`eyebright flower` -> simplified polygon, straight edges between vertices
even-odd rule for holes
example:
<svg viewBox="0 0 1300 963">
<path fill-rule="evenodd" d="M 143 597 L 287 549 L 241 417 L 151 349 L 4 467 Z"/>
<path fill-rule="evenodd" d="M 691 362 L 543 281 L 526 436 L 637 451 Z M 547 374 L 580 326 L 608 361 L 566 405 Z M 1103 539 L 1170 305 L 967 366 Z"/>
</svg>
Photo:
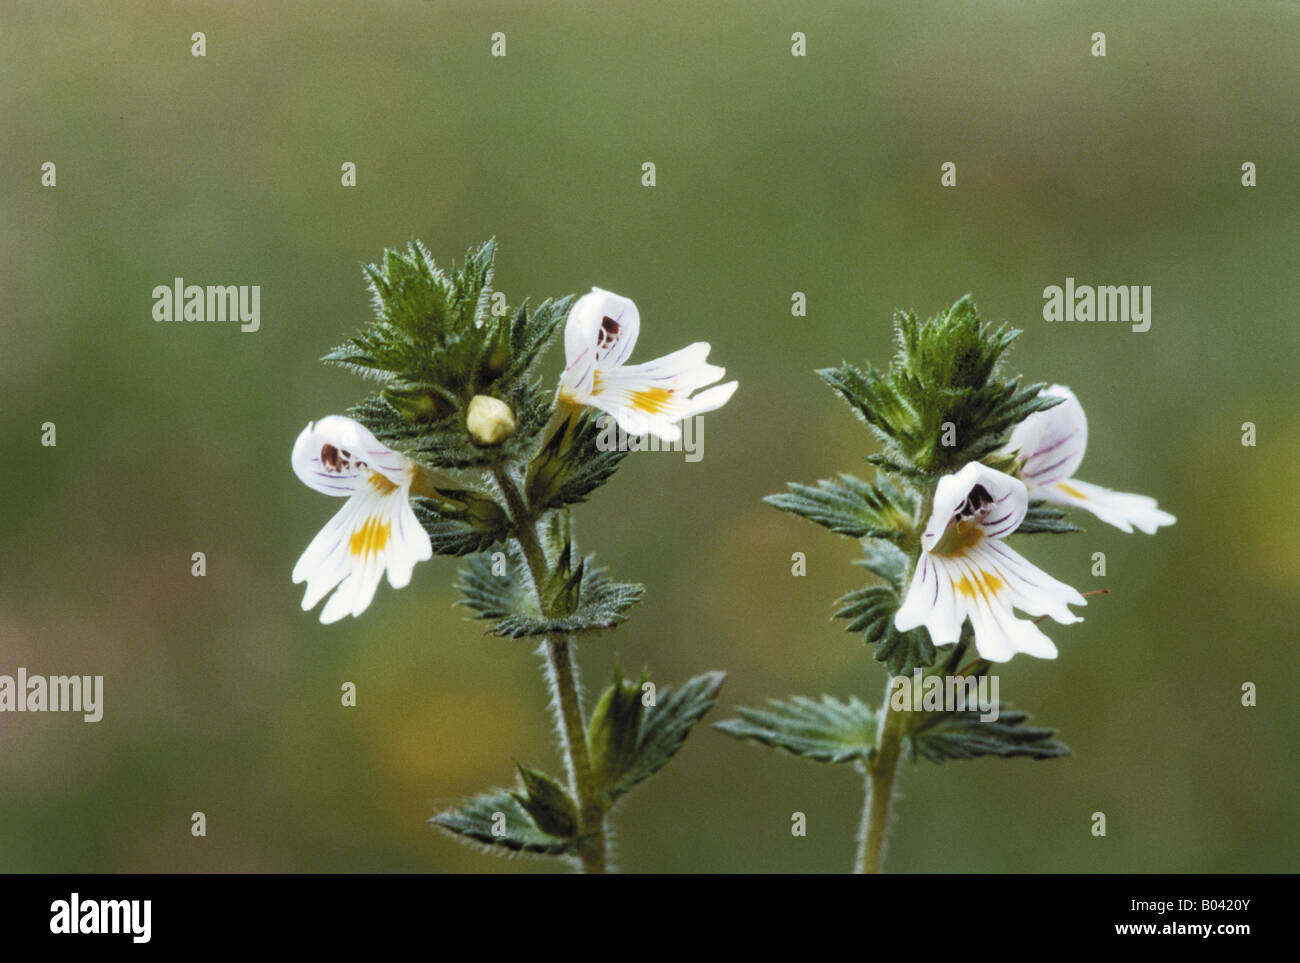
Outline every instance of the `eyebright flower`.
<svg viewBox="0 0 1300 963">
<path fill-rule="evenodd" d="M 1018 528 L 1027 510 L 1027 486 L 1011 476 L 972 461 L 955 474 L 942 477 L 935 488 L 933 511 L 921 539 L 922 549 L 908 593 L 895 617 L 895 627 L 903 632 L 924 624 L 936 646 L 957 642 L 964 620 L 970 618 L 979 655 L 989 661 L 1004 662 L 1021 652 L 1043 658 L 1056 658 L 1057 648 L 1033 621 L 1016 618 L 1013 608 L 1032 616 L 1049 615 L 1062 625 L 1082 621 L 1068 609 L 1068 604 L 1086 605 L 1084 597 L 1073 588 L 1047 575 L 1000 541 Z"/>
<path fill-rule="evenodd" d="M 1087 509 L 1103 521 L 1130 534 L 1135 527 L 1152 535 L 1160 525 L 1172 525 L 1176 520 L 1174 516 L 1157 508 L 1156 500 L 1147 496 L 1112 491 L 1071 477 L 1082 461 L 1087 443 L 1087 420 L 1080 403 L 1068 387 L 1054 385 L 1044 390 L 1043 394 L 1066 399 L 1055 407 L 1031 414 L 1013 430 L 1005 450 L 1010 453 L 1017 453 L 1023 464 L 1020 474 L 1032 498 L 1041 498 L 1056 504 Z"/>
<path fill-rule="evenodd" d="M 626 365 L 639 334 L 639 314 L 632 300 L 595 287 L 576 302 L 567 319 L 565 334 L 566 366 L 561 378 L 559 400 L 568 404 L 593 406 L 614 416 L 621 428 L 630 435 L 653 434 L 666 441 L 676 441 L 681 437 L 680 420 L 722 407 L 736 390 L 737 381 L 715 386 L 691 398 L 691 393 L 722 378 L 726 369 L 706 363 L 710 345 L 701 341 L 666 356 L 639 365 Z"/>
<path fill-rule="evenodd" d="M 292 456 L 293 470 L 306 485 L 328 495 L 349 497 L 346 503 L 303 552 L 292 572 L 293 583 L 307 582 L 302 608 L 306 611 L 337 587 L 320 614 L 320 622 L 330 624 L 349 614 L 357 617 L 370 605 L 384 571 L 393 589 L 408 585 L 416 562 L 432 558 L 430 538 L 418 521 L 407 499 L 419 468 L 414 461 L 382 445 L 369 430 L 350 418 L 332 415 L 310 424 L 297 437 Z"/>
</svg>

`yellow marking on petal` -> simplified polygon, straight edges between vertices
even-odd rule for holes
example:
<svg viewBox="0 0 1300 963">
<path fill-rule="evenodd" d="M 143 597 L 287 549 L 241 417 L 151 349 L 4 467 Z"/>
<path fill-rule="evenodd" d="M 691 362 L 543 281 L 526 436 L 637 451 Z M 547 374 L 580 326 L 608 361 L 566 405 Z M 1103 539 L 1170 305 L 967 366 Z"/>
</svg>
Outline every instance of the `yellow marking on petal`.
<svg viewBox="0 0 1300 963">
<path fill-rule="evenodd" d="M 965 574 L 958 580 L 952 582 L 954 589 L 963 596 L 969 599 L 975 599 L 977 593 L 987 601 L 991 601 L 991 597 L 995 597 L 1005 584 L 999 577 L 990 572 L 981 570 L 976 572 L 976 576 L 973 580 Z"/>
<path fill-rule="evenodd" d="M 594 395 L 599 394 L 601 389 L 601 380 L 599 371 L 593 371 L 592 378 L 592 386 L 591 393 Z"/>
<path fill-rule="evenodd" d="M 1078 490 L 1067 484 L 1062 482 L 1063 483 L 1058 483 L 1056 487 L 1068 495 L 1081 500 L 1086 500 L 1087 496 Z"/>
<path fill-rule="evenodd" d="M 633 408 L 652 415 L 661 413 L 666 407 L 672 396 L 672 392 L 668 389 L 657 387 L 653 387 L 644 390 L 631 393 L 631 404 Z"/>
<path fill-rule="evenodd" d="M 378 472 L 371 472 L 368 479 L 368 483 L 379 492 L 380 495 L 387 495 L 391 494 L 397 490 L 399 486 L 393 483 L 385 476 Z"/>
<path fill-rule="evenodd" d="M 352 556 L 364 557 L 372 554 L 377 555 L 384 549 L 389 539 L 391 527 L 389 522 L 381 520 L 378 515 L 371 515 L 366 520 L 351 536 L 349 546 Z"/>
</svg>

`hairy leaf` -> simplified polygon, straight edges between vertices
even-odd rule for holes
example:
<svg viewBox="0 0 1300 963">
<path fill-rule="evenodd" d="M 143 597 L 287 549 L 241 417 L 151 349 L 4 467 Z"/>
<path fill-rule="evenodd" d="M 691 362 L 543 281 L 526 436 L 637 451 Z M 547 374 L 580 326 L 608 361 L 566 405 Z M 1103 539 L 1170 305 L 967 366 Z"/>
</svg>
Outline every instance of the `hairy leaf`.
<svg viewBox="0 0 1300 963">
<path fill-rule="evenodd" d="M 512 310 L 494 310 L 494 240 L 468 250 L 463 265 L 444 272 L 421 242 L 413 241 L 405 251 L 386 250 L 380 263 L 364 266 L 375 310 L 373 321 L 322 359 L 378 381 L 383 387 L 349 412 L 384 443 L 428 465 L 445 468 L 480 467 L 529 453 L 551 414 L 551 397 L 536 384 L 536 364 L 563 322 L 572 299 L 547 300 L 531 310 L 526 302 Z M 503 445 L 479 446 L 465 428 L 468 405 L 478 394 L 496 399 L 511 407 L 517 427 Z"/>
<path fill-rule="evenodd" d="M 666 686 L 658 690 L 653 705 L 643 706 L 640 684 L 634 686 L 617 674 L 614 682 L 603 694 L 589 726 L 588 743 L 600 761 L 592 761 L 599 775 L 603 803 L 607 809 L 620 797 L 664 767 L 680 749 L 692 728 L 715 703 L 726 674 L 721 671 L 711 671 L 692 678 L 677 688 Z"/>
<path fill-rule="evenodd" d="M 1055 730 L 1024 725 L 1031 718 L 1028 713 L 999 702 L 997 720 L 981 720 L 978 709 L 949 712 L 914 712 L 903 742 L 912 760 L 920 756 L 941 764 L 945 759 L 967 759 L 988 755 L 1004 757 L 1054 758 L 1071 754 L 1069 748 L 1057 740 Z M 940 677 L 979 678 L 988 674 L 993 666 L 990 662 L 977 657 L 967 662 L 974 638 L 972 626 L 967 622 L 963 627 L 957 644 L 941 648 L 942 659 L 934 674 Z"/>
<path fill-rule="evenodd" d="M 526 497 L 530 506 L 537 512 L 583 501 L 597 488 L 608 480 L 629 452 L 609 439 L 609 425 L 614 424 L 607 414 L 593 415 L 588 408 L 570 415 L 529 463 L 525 487 Z"/>
<path fill-rule="evenodd" d="M 928 667 L 934 663 L 936 651 L 927 631 L 923 627 L 901 632 L 894 627 L 894 617 L 900 605 L 899 597 L 896 590 L 889 586 L 872 586 L 849 593 L 838 600 L 834 617 L 847 620 L 846 630 L 862 634 L 864 642 L 874 646 L 873 657 L 884 664 L 892 675 L 908 674 L 918 667 Z"/>
<path fill-rule="evenodd" d="M 1025 725 L 1030 717 L 1028 713 L 999 703 L 997 721 L 981 721 L 979 711 L 924 713 L 927 717 L 904 738 L 910 757 L 914 759 L 919 755 L 939 764 L 947 759 L 966 759 L 988 755 L 1004 757 L 1054 758 L 1071 754 L 1069 748 L 1055 739 L 1056 730 Z"/>
<path fill-rule="evenodd" d="M 843 364 L 818 371 L 818 375 L 858 413 L 886 447 L 882 464 L 894 465 L 905 474 L 934 478 L 992 454 L 1004 443 L 1009 430 L 1033 412 L 1050 408 L 1061 400 L 1039 395 L 1044 384 L 1021 385 L 1017 378 L 1001 379 L 998 374 L 1000 362 L 1019 332 L 1004 325 L 995 328 L 981 321 L 969 294 L 939 314 L 921 323 L 913 312 L 896 312 L 894 324 L 899 351 L 887 370 Z"/>
<path fill-rule="evenodd" d="M 763 500 L 781 510 L 802 516 L 837 533 L 858 538 L 869 537 L 899 540 L 912 531 L 916 500 L 883 477 L 874 484 L 869 484 L 847 474 L 841 474 L 838 481 L 820 480 L 816 487 L 793 483 L 788 484 L 789 492 L 766 496 Z"/>
<path fill-rule="evenodd" d="M 506 538 L 510 531 L 509 518 L 503 509 L 492 500 L 478 493 L 465 490 L 448 490 L 441 493 L 445 500 L 414 496 L 409 500 L 414 514 L 429 535 L 434 554 L 440 555 L 461 556 L 484 550 Z"/>
<path fill-rule="evenodd" d="M 603 570 L 595 566 L 590 556 L 571 566 L 571 542 L 548 585 L 543 587 L 544 599 L 539 599 L 530 583 L 525 561 L 514 543 L 506 554 L 503 574 L 493 574 L 494 560 L 491 554 L 482 553 L 470 557 L 458 585 L 464 597 L 461 602 L 478 612 L 473 618 L 492 621 L 491 634 L 511 639 L 610 628 L 627 619 L 630 610 L 644 595 L 644 585 L 618 582 L 606 577 Z M 501 571 L 501 559 L 496 559 L 496 568 Z"/>
<path fill-rule="evenodd" d="M 819 700 L 797 695 L 787 701 L 769 700 L 767 709 L 739 708 L 740 718 L 717 723 L 716 728 L 736 738 L 747 739 L 806 758 L 826 763 L 865 762 L 875 742 L 878 714 L 854 695 L 844 702 L 824 694 Z"/>
<path fill-rule="evenodd" d="M 1029 505 L 1024 519 L 1014 534 L 1047 533 L 1068 533 L 1084 531 L 1071 523 L 1067 512 L 1042 500 L 1032 500 Z"/>
<path fill-rule="evenodd" d="M 490 846 L 545 855 L 567 855 L 576 852 L 577 840 L 544 831 L 514 793 L 503 789 L 495 789 L 473 797 L 456 807 L 431 817 L 430 823 L 456 836 Z"/>
<path fill-rule="evenodd" d="M 539 770 L 518 766 L 524 789 L 512 793 L 532 818 L 538 829 L 551 836 L 568 839 L 577 835 L 579 821 L 576 804 L 567 791 L 556 779 Z"/>
</svg>

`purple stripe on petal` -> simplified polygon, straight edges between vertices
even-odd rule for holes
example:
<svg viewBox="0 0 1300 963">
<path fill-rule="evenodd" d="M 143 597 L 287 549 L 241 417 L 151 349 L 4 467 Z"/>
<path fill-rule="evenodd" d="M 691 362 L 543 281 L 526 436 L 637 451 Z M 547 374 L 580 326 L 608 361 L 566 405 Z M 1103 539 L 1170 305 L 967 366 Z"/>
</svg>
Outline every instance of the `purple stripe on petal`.
<svg viewBox="0 0 1300 963">
<path fill-rule="evenodd" d="M 1067 455 L 1066 457 L 1061 459 L 1046 467 L 1034 470 L 1034 477 L 1040 477 L 1049 474 L 1056 469 L 1070 461 L 1075 456 L 1071 455 Z"/>
<path fill-rule="evenodd" d="M 989 551 L 997 555 L 1020 580 L 1029 585 L 1036 588 L 1043 588 L 1043 583 L 1035 576 L 1038 570 L 1029 562 L 998 543 L 988 543 L 987 547 Z"/>
<path fill-rule="evenodd" d="M 1025 461 L 1029 462 L 1049 454 L 1077 434 L 1076 428 L 1052 444 L 1044 448 L 1038 450 Z"/>
</svg>

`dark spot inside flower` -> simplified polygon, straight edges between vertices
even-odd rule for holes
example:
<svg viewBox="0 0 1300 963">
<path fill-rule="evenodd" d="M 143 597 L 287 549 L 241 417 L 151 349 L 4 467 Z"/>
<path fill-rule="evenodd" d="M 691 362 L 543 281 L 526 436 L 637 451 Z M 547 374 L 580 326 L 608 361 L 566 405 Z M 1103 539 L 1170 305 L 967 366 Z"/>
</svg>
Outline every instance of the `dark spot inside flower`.
<svg viewBox="0 0 1300 963">
<path fill-rule="evenodd" d="M 973 516 L 992 503 L 993 499 L 989 492 L 981 485 L 976 484 L 971 490 L 958 513 L 961 517 L 966 518 Z"/>
<path fill-rule="evenodd" d="M 341 451 L 331 444 L 326 444 L 321 447 L 320 461 L 328 472 L 341 472 L 350 467 L 350 454 L 346 451 Z"/>
<path fill-rule="evenodd" d="M 613 346 L 618 339 L 621 328 L 621 324 L 606 315 L 602 321 L 600 330 L 597 335 L 597 346 L 599 350 L 607 350 Z"/>
</svg>

